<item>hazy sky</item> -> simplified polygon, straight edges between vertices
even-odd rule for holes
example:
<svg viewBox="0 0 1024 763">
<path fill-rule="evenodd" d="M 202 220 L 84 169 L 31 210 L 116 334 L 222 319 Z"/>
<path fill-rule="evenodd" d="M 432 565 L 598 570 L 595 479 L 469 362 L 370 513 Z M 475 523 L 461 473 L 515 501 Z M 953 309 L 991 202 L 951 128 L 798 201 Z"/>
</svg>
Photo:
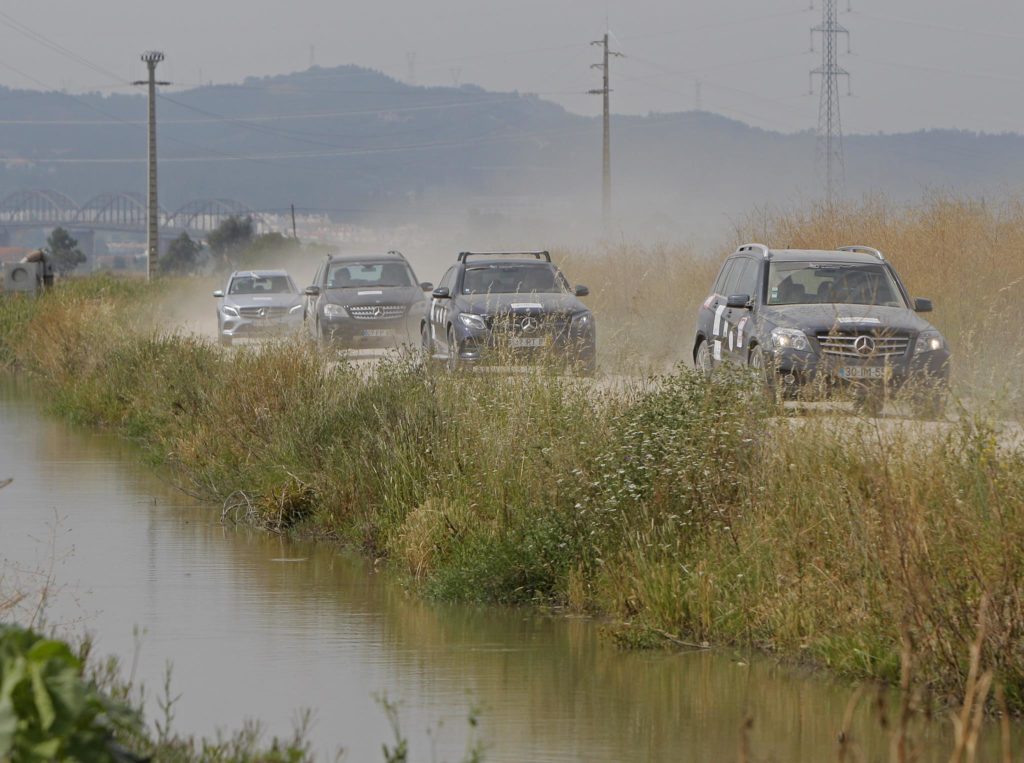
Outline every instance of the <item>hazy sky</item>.
<svg viewBox="0 0 1024 763">
<path fill-rule="evenodd" d="M 607 18 L 616 48 L 627 56 L 613 61 L 613 110 L 625 113 L 687 110 L 695 107 L 699 82 L 702 108 L 768 128 L 790 132 L 816 126 L 819 98 L 808 94 L 808 71 L 820 63 L 820 54 L 809 53 L 810 27 L 821 20 L 821 0 L 810 11 L 807 0 L 406 0 L 176 0 L 160 3 L 144 0 L 6 0 L 0 8 L 0 83 L 15 87 L 126 90 L 126 81 L 144 76 L 138 54 L 146 48 L 162 49 L 168 57 L 159 74 L 179 84 L 238 81 L 246 76 L 283 73 L 308 68 L 312 56 L 320 67 L 356 63 L 408 81 L 412 67 L 417 84 L 475 83 L 486 88 L 538 93 L 579 113 L 597 113 L 601 100 L 584 92 L 599 85 L 599 72 L 589 68 L 600 52 L 587 43 L 603 34 Z M 839 63 L 851 72 L 853 96 L 842 99 L 842 120 L 845 133 L 888 132 L 934 127 L 1024 132 L 1024 100 L 1017 95 L 1024 85 L 1024 3 L 1017 0 L 852 0 L 852 12 L 840 1 L 842 23 L 851 31 L 852 55 L 842 55 Z"/>
</svg>

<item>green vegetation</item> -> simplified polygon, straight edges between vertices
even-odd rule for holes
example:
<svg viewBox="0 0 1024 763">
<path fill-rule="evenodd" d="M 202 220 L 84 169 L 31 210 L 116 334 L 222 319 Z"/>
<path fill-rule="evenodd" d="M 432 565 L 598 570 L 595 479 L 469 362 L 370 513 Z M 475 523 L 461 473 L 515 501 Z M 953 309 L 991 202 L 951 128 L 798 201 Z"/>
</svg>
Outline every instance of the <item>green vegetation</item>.
<svg viewBox="0 0 1024 763">
<path fill-rule="evenodd" d="M 839 416 L 772 416 L 745 376 L 709 383 L 686 370 L 612 389 L 553 374 L 447 374 L 409 358 L 382 363 L 373 372 L 357 369 L 295 341 L 222 352 L 199 338 L 164 333 L 131 323 L 138 303 L 153 299 L 156 287 L 96 279 L 65 286 L 41 299 L 0 301 L 0 361 L 38 379 L 55 408 L 76 422 L 112 428 L 138 440 L 154 460 L 171 464 L 189 488 L 223 505 L 226 519 L 343 542 L 389 560 L 427 593 L 449 599 L 550 605 L 602 615 L 623 644 L 747 645 L 856 676 L 908 681 L 934 695 L 963 697 L 973 691 L 971 644 L 981 632 L 977 670 L 990 670 L 1014 710 L 1024 707 L 1024 452 L 996 424 L 1018 408 L 1019 389 L 1009 389 L 998 409 L 975 397 L 956 422 L 920 424 Z M 965 253 L 946 267 L 951 280 L 927 283 L 941 313 L 950 289 L 967 289 L 954 277 L 995 278 Z M 963 352 L 972 360 L 998 356 L 1004 372 L 1019 366 L 1021 339 L 997 334 L 1002 350 L 981 341 Z M 959 348 L 989 324 L 985 311 L 961 311 L 944 328 Z M 955 212 L 992 234 L 1019 235 L 989 209 L 957 206 Z M 916 261 L 893 246 L 889 252 L 917 292 Z M 962 389 L 997 389 L 973 368 L 957 380 Z M 884 245 L 884 228 L 834 235 Z M 597 299 L 646 309 L 620 292 Z M 909 213 L 888 226 L 929 224 Z M 680 308 L 674 310 L 676 341 L 688 341 L 688 330 L 679 330 Z M 650 309 L 654 329 L 667 309 L 659 303 Z M 677 281 L 677 295 L 707 288 Z"/>
<path fill-rule="evenodd" d="M 78 242 L 64 227 L 56 227 L 47 238 L 47 249 L 51 255 L 54 267 L 59 274 L 65 275 L 75 269 L 86 261 L 86 255 L 78 248 Z"/>
</svg>

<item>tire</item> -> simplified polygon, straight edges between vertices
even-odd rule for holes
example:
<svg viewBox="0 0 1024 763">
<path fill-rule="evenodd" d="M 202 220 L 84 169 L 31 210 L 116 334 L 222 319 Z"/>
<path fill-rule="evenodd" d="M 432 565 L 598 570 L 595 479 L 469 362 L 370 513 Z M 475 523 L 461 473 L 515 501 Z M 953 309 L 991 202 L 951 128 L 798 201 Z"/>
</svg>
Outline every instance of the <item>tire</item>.
<svg viewBox="0 0 1024 763">
<path fill-rule="evenodd" d="M 713 371 L 713 362 L 709 346 L 707 340 L 701 340 L 694 354 L 694 368 L 699 372 L 707 379 L 711 378 Z"/>
<path fill-rule="evenodd" d="M 455 337 L 455 333 L 453 328 L 449 326 L 447 332 L 447 357 L 446 364 L 449 371 L 454 372 L 460 369 L 461 365 L 457 341 Z"/>
<path fill-rule="evenodd" d="M 781 402 L 778 393 L 774 374 L 766 360 L 765 355 L 757 345 L 750 348 L 747 358 L 747 365 L 752 373 L 752 381 L 757 387 L 766 403 L 770 406 L 778 406 Z"/>
<path fill-rule="evenodd" d="M 944 388 L 916 394 L 911 401 L 911 408 L 914 415 L 918 419 L 931 421 L 945 419 L 947 392 Z"/>
<path fill-rule="evenodd" d="M 596 356 L 578 361 L 575 365 L 576 374 L 582 377 L 591 378 L 595 376 L 597 371 L 597 365 Z"/>
<path fill-rule="evenodd" d="M 432 341 L 430 325 L 428 322 L 421 325 L 421 349 L 428 360 L 431 359 L 434 353 L 433 341 Z"/>
<path fill-rule="evenodd" d="M 868 417 L 877 418 L 881 416 L 883 412 L 885 401 L 884 390 L 866 389 L 858 389 L 854 394 L 854 407 L 855 411 Z"/>
</svg>

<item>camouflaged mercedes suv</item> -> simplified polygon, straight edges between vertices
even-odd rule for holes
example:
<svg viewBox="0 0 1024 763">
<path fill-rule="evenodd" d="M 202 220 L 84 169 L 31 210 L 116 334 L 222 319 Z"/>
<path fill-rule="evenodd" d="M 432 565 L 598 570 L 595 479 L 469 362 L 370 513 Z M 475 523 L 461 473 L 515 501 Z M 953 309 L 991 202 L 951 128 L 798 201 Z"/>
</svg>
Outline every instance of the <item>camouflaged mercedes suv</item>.
<svg viewBox="0 0 1024 763">
<path fill-rule="evenodd" d="M 382 349 L 418 344 L 420 321 L 427 304 L 425 293 L 432 289 L 431 283 L 418 283 L 411 267 L 404 256 L 395 250 L 385 254 L 367 255 L 328 255 L 318 268 L 312 284 L 305 289 L 307 330 L 320 344 L 352 349 Z"/>
<path fill-rule="evenodd" d="M 593 313 L 579 300 L 590 293 L 584 285 L 572 287 L 546 251 L 524 252 L 462 252 L 433 292 L 429 309 L 421 318 L 422 345 L 427 354 L 444 361 L 453 369 L 465 364 L 485 362 L 513 363 L 553 360 L 588 376 L 596 370 L 596 329 Z"/>
<path fill-rule="evenodd" d="M 912 299 L 893 267 L 877 249 L 861 246 L 842 247 L 837 250 L 774 250 L 757 243 L 740 246 L 724 263 L 706 301 L 699 307 L 693 350 L 694 366 L 708 374 L 721 364 L 735 364 L 759 369 L 770 387 L 792 397 L 802 390 L 828 392 L 840 387 L 852 393 L 855 402 L 870 413 L 879 414 L 886 397 L 903 390 L 919 415 L 934 418 L 942 413 L 948 386 L 951 356 L 945 337 L 920 315 L 933 310 L 930 299 Z"/>
</svg>

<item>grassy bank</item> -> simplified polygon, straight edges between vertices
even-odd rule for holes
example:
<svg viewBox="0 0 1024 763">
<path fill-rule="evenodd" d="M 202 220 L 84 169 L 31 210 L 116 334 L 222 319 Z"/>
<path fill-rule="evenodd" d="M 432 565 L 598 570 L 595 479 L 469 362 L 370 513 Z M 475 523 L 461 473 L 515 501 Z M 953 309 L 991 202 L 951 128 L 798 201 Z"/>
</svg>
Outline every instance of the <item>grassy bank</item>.
<svg viewBox="0 0 1024 763">
<path fill-rule="evenodd" d="M 919 425 L 833 417 L 770 418 L 743 378 L 708 384 L 685 370 L 615 392 L 554 375 L 444 374 L 410 360 L 385 363 L 369 374 L 335 362 L 303 344 L 285 342 L 226 353 L 200 339 L 155 331 L 133 321 L 159 295 L 160 286 L 85 280 L 36 301 L 0 301 L 0 360 L 32 377 L 57 410 L 78 423 L 112 428 L 138 440 L 152 459 L 172 465 L 186 488 L 224 506 L 225 518 L 349 543 L 401 569 L 430 595 L 465 601 L 536 602 L 602 615 L 623 644 L 748 645 L 857 676 L 909 681 L 933 694 L 962 696 L 968 684 L 970 643 L 982 632 L 981 667 L 993 670 L 1013 707 L 1024 710 L 1024 453 L 1000 446 L 995 414 L 978 401 L 955 425 Z M 611 296 L 591 277 L 611 315 L 625 295 Z M 687 339 L 692 310 L 688 304 L 674 336 Z M 964 310 L 961 330 L 977 326 L 978 315 Z M 659 303 L 650 309 L 653 323 L 670 310 Z M 681 280 L 678 294 L 699 288 Z M 931 290 L 942 313 L 944 294 Z M 869 232 L 850 237 L 874 244 Z M 995 352 L 982 343 L 970 352 Z"/>
</svg>

